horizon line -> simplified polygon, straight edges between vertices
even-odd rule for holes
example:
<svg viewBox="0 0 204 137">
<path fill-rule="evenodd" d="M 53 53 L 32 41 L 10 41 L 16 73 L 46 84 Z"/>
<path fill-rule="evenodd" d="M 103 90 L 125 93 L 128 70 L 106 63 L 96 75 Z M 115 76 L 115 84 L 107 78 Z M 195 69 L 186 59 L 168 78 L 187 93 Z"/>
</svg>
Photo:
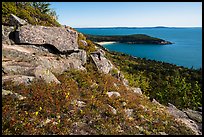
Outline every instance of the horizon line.
<svg viewBox="0 0 204 137">
<path fill-rule="evenodd" d="M 91 27 L 93 26 L 85 27 L 86 26 L 82 27 L 71 27 L 74 28 L 202 28 L 202 26 L 95 26 Z"/>
</svg>

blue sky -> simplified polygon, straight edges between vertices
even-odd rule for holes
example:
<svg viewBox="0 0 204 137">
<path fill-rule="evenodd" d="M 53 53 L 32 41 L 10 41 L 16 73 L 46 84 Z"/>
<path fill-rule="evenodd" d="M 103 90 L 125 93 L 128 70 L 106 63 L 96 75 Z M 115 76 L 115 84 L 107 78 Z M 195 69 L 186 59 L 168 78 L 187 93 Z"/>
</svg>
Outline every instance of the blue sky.
<svg viewBox="0 0 204 137">
<path fill-rule="evenodd" d="M 152 27 L 156 26 L 179 27 L 202 27 L 202 2 L 50 2 L 51 6 L 49 7 L 52 8 L 57 12 L 58 17 L 58 21 L 63 25 L 67 25 L 75 28 L 80 27 Z"/>
</svg>

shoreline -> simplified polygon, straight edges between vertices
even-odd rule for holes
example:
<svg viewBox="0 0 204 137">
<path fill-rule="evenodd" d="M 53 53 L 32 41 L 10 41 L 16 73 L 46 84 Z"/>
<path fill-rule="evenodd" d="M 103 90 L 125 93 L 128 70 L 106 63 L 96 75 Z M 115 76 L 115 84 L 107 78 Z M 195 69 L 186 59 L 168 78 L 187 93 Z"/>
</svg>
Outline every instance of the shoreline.
<svg viewBox="0 0 204 137">
<path fill-rule="evenodd" d="M 94 42 L 100 45 L 113 44 L 118 42 L 112 41 L 108 42 Z"/>
</svg>

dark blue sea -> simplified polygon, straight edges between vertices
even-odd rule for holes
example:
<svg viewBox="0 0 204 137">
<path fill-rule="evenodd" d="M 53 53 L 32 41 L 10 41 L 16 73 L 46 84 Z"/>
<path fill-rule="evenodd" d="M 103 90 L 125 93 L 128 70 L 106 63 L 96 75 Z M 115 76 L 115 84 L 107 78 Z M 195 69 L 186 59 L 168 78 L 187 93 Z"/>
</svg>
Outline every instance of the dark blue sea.
<svg viewBox="0 0 204 137">
<path fill-rule="evenodd" d="M 171 63 L 180 66 L 197 69 L 202 68 L 202 28 L 200 27 L 197 27 L 193 28 L 76 28 L 76 30 L 80 32 L 85 34 L 102 35 L 118 35 L 141 34 L 145 34 L 154 37 L 160 38 L 175 43 L 171 45 L 153 45 L 147 44 L 149 45 L 137 44 L 126 44 L 118 43 L 103 45 L 106 48 L 112 51 L 116 51 L 128 54 L 137 57 L 145 58 L 153 60 L 161 61 Z"/>
</svg>

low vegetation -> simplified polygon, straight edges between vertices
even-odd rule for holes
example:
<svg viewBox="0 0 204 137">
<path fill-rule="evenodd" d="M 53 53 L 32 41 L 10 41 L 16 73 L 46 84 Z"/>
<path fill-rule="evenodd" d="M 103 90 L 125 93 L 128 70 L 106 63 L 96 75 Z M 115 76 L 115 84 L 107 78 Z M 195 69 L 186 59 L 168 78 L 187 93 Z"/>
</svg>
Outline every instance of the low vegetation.
<svg viewBox="0 0 204 137">
<path fill-rule="evenodd" d="M 85 50 L 89 56 L 90 54 L 90 53 L 95 51 L 96 50 L 95 45 L 91 40 L 87 39 L 86 38 L 83 34 L 79 33 L 78 36 L 78 42 L 79 48 Z M 86 42 L 87 45 L 85 45 L 82 41 Z"/>
<path fill-rule="evenodd" d="M 177 107 L 181 109 L 185 108 L 189 108 L 197 110 L 197 108 L 202 106 L 202 93 L 201 89 L 202 85 L 202 69 L 198 69 L 198 70 L 181 67 L 167 63 L 151 60 L 143 58 L 135 58 L 125 54 L 113 52 L 107 52 L 107 56 L 113 63 L 115 65 L 124 73 L 126 79 L 128 79 L 130 85 L 136 87 L 140 87 L 145 95 L 149 96 L 150 98 L 154 98 L 164 105 L 167 105 L 167 103 L 172 103 Z"/>
<path fill-rule="evenodd" d="M 10 83 L 5 84 L 4 88 L 18 93 L 28 98 L 20 100 L 14 98 L 10 95 L 2 99 L 2 134 L 5 135 L 48 135 L 55 134 L 59 135 L 72 134 L 92 134 L 101 135 L 123 134 L 132 135 L 143 134 L 147 135 L 152 134 L 160 134 L 160 132 L 164 132 L 175 135 L 180 134 L 193 134 L 191 130 L 178 123 L 168 114 L 164 108 L 161 108 L 152 103 L 149 99 L 144 96 L 128 91 L 122 83 L 112 76 L 108 74 L 107 75 L 99 73 L 91 60 L 89 58 L 86 66 L 87 72 L 82 71 L 72 70 L 56 77 L 61 81 L 61 85 L 57 85 L 53 83 L 46 84 L 42 81 L 35 81 L 29 86 L 21 85 L 15 87 Z M 109 91 L 116 91 L 120 93 L 120 97 L 114 97 L 109 98 L 106 93 Z M 126 109 L 133 109 L 133 114 L 129 117 L 127 117 L 124 111 Z M 86 105 L 80 108 L 76 103 L 76 101 L 83 101 Z M 108 105 L 110 105 L 117 110 L 117 114 L 113 114 Z"/>
</svg>

